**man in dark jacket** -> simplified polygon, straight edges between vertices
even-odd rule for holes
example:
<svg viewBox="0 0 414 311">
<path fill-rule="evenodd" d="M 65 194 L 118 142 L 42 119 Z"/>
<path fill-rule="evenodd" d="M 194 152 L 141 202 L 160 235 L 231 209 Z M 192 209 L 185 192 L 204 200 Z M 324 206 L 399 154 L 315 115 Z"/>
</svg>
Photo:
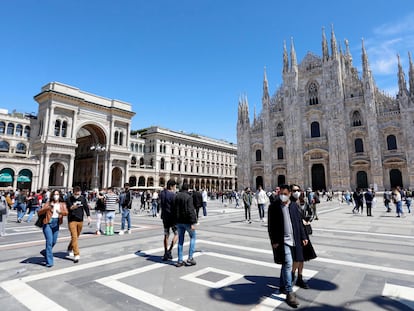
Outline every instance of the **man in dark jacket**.
<svg viewBox="0 0 414 311">
<path fill-rule="evenodd" d="M 304 261 L 303 254 L 302 245 L 306 245 L 308 241 L 303 227 L 302 220 L 297 204 L 290 201 L 291 191 L 289 185 L 282 185 L 280 188 L 279 200 L 274 200 L 269 207 L 268 214 L 268 231 L 273 250 L 275 263 L 282 264 L 280 279 L 280 292 L 286 293 L 286 301 L 288 305 L 296 308 L 299 304 L 292 290 L 292 266 L 294 261 Z"/>
<path fill-rule="evenodd" d="M 198 189 L 195 189 L 193 192 L 193 204 L 196 211 L 196 213 L 197 225 L 199 222 L 199 211 L 200 209 L 203 205 L 203 201 L 201 192 L 198 191 Z"/>
<path fill-rule="evenodd" d="M 185 265 L 195 265 L 196 263 L 193 258 L 193 254 L 195 250 L 196 236 L 195 225 L 197 220 L 192 197 L 188 191 L 188 183 L 183 183 L 181 190 L 176 196 L 174 200 L 173 209 L 173 215 L 175 216 L 177 231 L 178 229 L 178 261 L 176 264 L 177 267 L 181 267 L 184 265 L 183 258 L 183 248 L 185 232 L 188 232 L 190 237 L 190 242 L 188 258 Z"/>
<path fill-rule="evenodd" d="M 78 239 L 82 230 L 84 213 L 86 213 L 88 220 L 89 225 L 91 220 L 89 208 L 85 197 L 81 195 L 81 190 L 79 186 L 75 186 L 73 191 L 73 195 L 70 196 L 67 201 L 68 212 L 68 225 L 71 236 L 71 240 L 68 246 L 68 250 L 69 256 L 74 256 L 74 263 L 78 262 L 80 258 L 80 254 L 78 244 Z"/>
</svg>

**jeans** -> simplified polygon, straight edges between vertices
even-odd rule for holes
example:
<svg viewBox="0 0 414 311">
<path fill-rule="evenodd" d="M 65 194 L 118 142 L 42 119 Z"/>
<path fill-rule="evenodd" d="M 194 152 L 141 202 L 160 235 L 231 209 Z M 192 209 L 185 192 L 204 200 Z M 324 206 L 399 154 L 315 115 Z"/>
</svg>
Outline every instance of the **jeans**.
<svg viewBox="0 0 414 311">
<path fill-rule="evenodd" d="M 403 215 L 402 205 L 402 201 L 398 201 L 396 204 L 396 212 L 399 217 L 402 213 Z"/>
<path fill-rule="evenodd" d="M 203 209 L 203 215 L 204 217 L 207 216 L 207 208 L 206 210 L 207 206 L 207 202 L 203 201 L 202 203 Z"/>
<path fill-rule="evenodd" d="M 33 216 L 40 208 L 40 206 L 32 206 L 30 209 L 30 211 L 28 217 L 27 222 L 30 222 L 32 220 Z"/>
<path fill-rule="evenodd" d="M 156 200 L 155 200 L 153 201 L 152 202 L 152 216 L 155 216 L 153 217 L 157 216 L 157 210 L 158 204 Z"/>
<path fill-rule="evenodd" d="M 122 211 L 121 226 L 121 230 L 124 230 L 125 228 L 125 219 L 127 222 L 127 227 L 129 231 L 131 228 L 131 220 L 130 209 L 126 208 L 123 208 Z"/>
<path fill-rule="evenodd" d="M 68 251 L 73 251 L 74 255 L 76 256 L 80 255 L 78 243 L 78 239 L 82 230 L 83 225 L 83 221 L 70 221 L 68 224 L 70 233 L 71 235 L 71 239 L 68 246 Z"/>
<path fill-rule="evenodd" d="M 251 219 L 251 209 L 250 205 L 244 204 L 245 212 L 245 219 L 250 221 Z"/>
<path fill-rule="evenodd" d="M 24 203 L 19 203 L 16 205 L 17 213 L 17 218 L 18 220 L 22 220 L 26 213 L 26 204 Z"/>
<path fill-rule="evenodd" d="M 58 237 L 59 229 L 59 219 L 57 218 L 52 218 L 50 223 L 46 224 L 43 225 L 43 232 L 45 237 L 46 243 L 46 248 L 45 246 L 46 254 L 45 258 L 46 260 L 46 265 L 49 266 L 53 266 L 54 263 L 53 258 L 53 254 L 52 250 L 57 241 Z"/>
<path fill-rule="evenodd" d="M 263 220 L 265 215 L 264 209 L 264 205 L 266 204 L 258 204 L 259 214 L 260 219 Z"/>
<path fill-rule="evenodd" d="M 287 293 L 293 292 L 292 291 L 292 269 L 293 261 L 291 251 L 291 247 L 285 244 L 284 245 L 285 257 L 285 261 L 282 265 L 282 267 L 280 273 L 280 287 L 284 287 Z"/>
<path fill-rule="evenodd" d="M 182 262 L 183 260 L 183 248 L 185 232 L 188 232 L 190 237 L 190 241 L 188 259 L 192 259 L 195 250 L 196 238 L 196 231 L 191 229 L 191 224 L 176 224 L 176 225 L 178 232 L 178 247 L 177 245 L 178 253 L 178 262 Z"/>
</svg>

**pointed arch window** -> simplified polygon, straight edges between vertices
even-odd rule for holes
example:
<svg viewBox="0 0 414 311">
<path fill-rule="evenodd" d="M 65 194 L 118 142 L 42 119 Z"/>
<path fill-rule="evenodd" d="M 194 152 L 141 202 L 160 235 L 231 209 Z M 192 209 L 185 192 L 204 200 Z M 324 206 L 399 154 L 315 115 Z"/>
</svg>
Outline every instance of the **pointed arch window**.
<svg viewBox="0 0 414 311">
<path fill-rule="evenodd" d="M 276 135 L 277 137 L 281 137 L 284 136 L 283 125 L 284 124 L 280 123 L 277 126 L 276 131 Z"/>
<path fill-rule="evenodd" d="M 318 98 L 318 88 L 316 84 L 317 83 L 312 82 L 309 86 L 308 90 L 309 104 L 310 105 L 316 105 L 319 103 Z"/>
<path fill-rule="evenodd" d="M 397 143 L 395 135 L 390 135 L 388 136 L 387 137 L 387 149 L 390 150 L 397 150 Z"/>
<path fill-rule="evenodd" d="M 278 147 L 277 150 L 277 159 L 280 160 L 284 159 L 284 152 L 282 147 Z"/>
<path fill-rule="evenodd" d="M 358 111 L 354 111 L 352 115 L 352 125 L 353 127 L 360 126 L 362 125 L 362 121 L 360 112 Z"/>
<path fill-rule="evenodd" d="M 355 151 L 356 153 L 360 153 L 364 152 L 364 148 L 363 141 L 361 138 L 356 138 L 358 139 L 355 139 L 354 143 L 355 147 Z"/>
<path fill-rule="evenodd" d="M 256 150 L 256 162 L 258 162 L 262 161 L 262 154 L 260 149 L 258 150 Z"/>
<path fill-rule="evenodd" d="M 315 121 L 311 123 L 311 136 L 312 138 L 316 137 L 320 137 L 320 127 L 319 123 Z"/>
</svg>

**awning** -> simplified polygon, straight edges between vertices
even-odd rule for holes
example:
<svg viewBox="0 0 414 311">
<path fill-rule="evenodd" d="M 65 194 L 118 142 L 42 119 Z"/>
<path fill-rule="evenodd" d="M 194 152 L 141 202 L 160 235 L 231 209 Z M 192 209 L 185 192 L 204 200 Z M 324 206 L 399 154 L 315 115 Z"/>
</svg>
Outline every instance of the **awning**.
<svg viewBox="0 0 414 311">
<path fill-rule="evenodd" d="M 12 182 L 13 180 L 12 176 L 10 174 L 6 173 L 2 173 L 1 175 L 0 173 L 0 182 Z"/>
<path fill-rule="evenodd" d="M 19 177 L 18 175 L 17 182 L 29 182 L 32 180 L 27 176 L 23 175 L 20 175 Z"/>
</svg>

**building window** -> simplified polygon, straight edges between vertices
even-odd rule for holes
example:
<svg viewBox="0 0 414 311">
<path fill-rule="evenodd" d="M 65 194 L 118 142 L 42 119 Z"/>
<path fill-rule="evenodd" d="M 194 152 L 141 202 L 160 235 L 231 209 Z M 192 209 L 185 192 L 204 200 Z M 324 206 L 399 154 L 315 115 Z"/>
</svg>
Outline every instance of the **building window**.
<svg viewBox="0 0 414 311">
<path fill-rule="evenodd" d="M 361 116 L 359 111 L 354 111 L 352 115 L 352 125 L 353 127 L 360 126 L 362 125 Z"/>
<path fill-rule="evenodd" d="M 284 136 L 283 125 L 284 124 L 280 123 L 277 126 L 276 131 L 276 135 L 277 137 L 281 137 Z"/>
<path fill-rule="evenodd" d="M 261 150 L 256 150 L 256 162 L 262 161 L 262 159 Z"/>
<path fill-rule="evenodd" d="M 25 126 L 24 131 L 24 136 L 25 138 L 29 138 L 30 137 L 30 133 L 31 129 L 30 126 Z"/>
<path fill-rule="evenodd" d="M 5 132 L 5 122 L 1 121 L 0 124 L 0 134 L 4 134 Z"/>
<path fill-rule="evenodd" d="M 60 128 L 61 124 L 60 120 L 56 120 L 55 123 L 54 134 L 55 136 L 59 136 L 60 134 Z"/>
<path fill-rule="evenodd" d="M 9 150 L 9 143 L 5 141 L 1 141 L 0 144 L 0 152 L 8 152 Z"/>
<path fill-rule="evenodd" d="M 316 137 L 320 137 L 320 128 L 319 123 L 315 121 L 311 123 L 311 136 L 312 138 Z"/>
<path fill-rule="evenodd" d="M 119 145 L 122 146 L 123 144 L 123 132 L 120 132 L 119 135 Z"/>
<path fill-rule="evenodd" d="M 9 135 L 13 135 L 14 133 L 14 125 L 13 123 L 9 123 L 7 127 L 7 134 Z"/>
<path fill-rule="evenodd" d="M 114 136 L 114 144 L 117 145 L 118 143 L 119 134 L 118 131 L 115 131 Z"/>
<path fill-rule="evenodd" d="M 394 135 L 390 135 L 388 136 L 387 137 L 387 149 L 390 150 L 396 150 L 397 148 L 397 144 L 396 137 Z"/>
<path fill-rule="evenodd" d="M 16 147 L 16 153 L 24 153 L 22 154 L 26 153 L 26 149 L 27 149 L 25 144 L 23 143 L 18 143 Z"/>
<path fill-rule="evenodd" d="M 142 166 L 144 165 L 144 159 L 142 156 L 139 161 L 139 165 Z"/>
<path fill-rule="evenodd" d="M 67 121 L 63 121 L 62 124 L 61 136 L 64 137 L 68 136 L 67 135 Z"/>
<path fill-rule="evenodd" d="M 131 159 L 131 165 L 136 165 L 137 161 L 136 157 L 134 155 Z"/>
<path fill-rule="evenodd" d="M 309 101 L 309 105 L 317 105 L 318 103 L 318 89 L 316 83 L 311 83 L 309 86 L 308 91 Z"/>
<path fill-rule="evenodd" d="M 280 147 L 278 148 L 277 149 L 277 159 L 280 160 L 284 159 L 283 149 L 284 148 Z"/>
<path fill-rule="evenodd" d="M 160 169 L 163 170 L 165 169 L 165 159 L 163 158 L 161 158 L 160 165 Z"/>
<path fill-rule="evenodd" d="M 357 138 L 354 143 L 355 145 L 355 151 L 356 153 L 360 153 L 364 152 L 364 148 L 362 139 L 361 138 Z"/>
<path fill-rule="evenodd" d="M 19 123 L 16 127 L 16 130 L 15 135 L 18 136 L 22 136 L 23 130 L 23 126 L 20 124 Z"/>
</svg>

